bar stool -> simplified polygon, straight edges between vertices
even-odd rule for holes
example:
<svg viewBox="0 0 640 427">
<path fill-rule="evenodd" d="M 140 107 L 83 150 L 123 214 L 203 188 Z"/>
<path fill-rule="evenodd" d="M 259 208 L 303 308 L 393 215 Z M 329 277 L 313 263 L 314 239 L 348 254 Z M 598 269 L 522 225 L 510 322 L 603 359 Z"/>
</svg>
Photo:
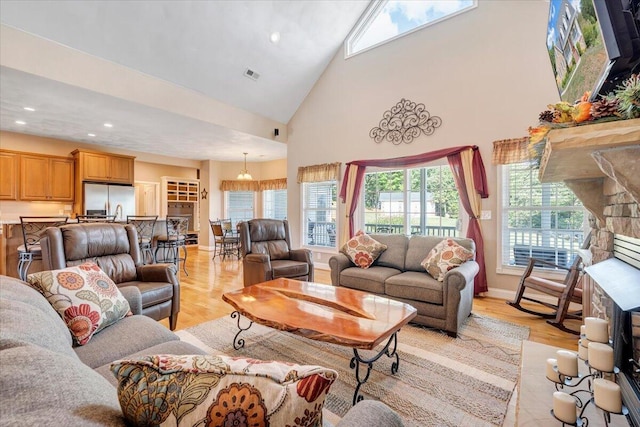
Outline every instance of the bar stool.
<svg viewBox="0 0 640 427">
<path fill-rule="evenodd" d="M 134 225 L 137 231 L 139 245 L 142 255 L 144 264 L 152 264 L 154 261 L 154 255 L 152 249 L 152 241 L 154 233 L 154 229 L 158 216 L 145 216 L 127 215 L 127 223 Z"/>
<path fill-rule="evenodd" d="M 24 244 L 17 248 L 19 258 L 18 263 L 18 275 L 21 280 L 25 280 L 30 266 L 33 260 L 42 260 L 42 253 L 40 244 L 40 240 L 44 233 L 45 229 L 49 227 L 56 227 L 66 224 L 69 218 L 68 216 L 36 216 L 32 217 L 22 216 L 20 218 Z"/>
<path fill-rule="evenodd" d="M 189 216 L 166 216 L 166 234 L 157 237 L 156 244 L 155 259 L 158 263 L 158 250 L 163 249 L 163 261 L 166 262 L 170 259 L 176 266 L 179 271 L 180 261 L 183 261 L 183 270 L 188 277 L 186 266 L 187 253 L 186 246 L 186 240 L 188 232 Z M 179 248 L 183 249 L 184 256 L 182 259 L 179 255 Z M 166 253 L 170 252 L 171 257 L 169 259 Z"/>
</svg>

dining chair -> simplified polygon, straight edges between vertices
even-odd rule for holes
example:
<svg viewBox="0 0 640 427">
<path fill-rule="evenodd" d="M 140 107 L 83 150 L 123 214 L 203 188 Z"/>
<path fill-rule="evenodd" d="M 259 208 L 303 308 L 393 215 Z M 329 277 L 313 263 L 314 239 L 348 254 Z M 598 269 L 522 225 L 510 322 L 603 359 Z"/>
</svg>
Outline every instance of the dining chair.
<svg viewBox="0 0 640 427">
<path fill-rule="evenodd" d="M 154 263 L 154 255 L 152 249 L 152 244 L 155 225 L 158 217 L 157 215 L 153 216 L 129 215 L 127 217 L 127 223 L 134 225 L 138 234 L 138 240 L 144 264 L 150 264 Z"/>
<path fill-rule="evenodd" d="M 215 221 L 210 220 L 211 229 L 214 236 L 214 254 L 212 258 L 213 260 L 218 255 L 225 259 L 227 255 L 236 255 L 239 259 L 239 239 L 238 234 L 233 232 L 231 222 L 230 220 L 223 220 L 219 219 Z"/>
<path fill-rule="evenodd" d="M 19 259 L 17 268 L 19 278 L 25 281 L 30 266 L 33 260 L 42 260 L 42 252 L 40 244 L 40 240 L 47 227 L 56 227 L 66 224 L 69 218 L 68 216 L 20 216 L 23 239 L 23 245 L 20 245 L 17 250 Z"/>
<path fill-rule="evenodd" d="M 162 249 L 163 258 L 162 256 L 163 263 L 169 261 L 175 264 L 179 271 L 180 261 L 183 261 L 183 270 L 188 277 L 186 266 L 187 253 L 186 242 L 189 224 L 189 216 L 166 216 L 166 234 L 158 236 L 156 242 L 156 248 L 154 256 L 156 262 L 158 262 L 158 252 Z M 181 247 L 183 251 L 183 258 L 179 254 Z"/>
</svg>

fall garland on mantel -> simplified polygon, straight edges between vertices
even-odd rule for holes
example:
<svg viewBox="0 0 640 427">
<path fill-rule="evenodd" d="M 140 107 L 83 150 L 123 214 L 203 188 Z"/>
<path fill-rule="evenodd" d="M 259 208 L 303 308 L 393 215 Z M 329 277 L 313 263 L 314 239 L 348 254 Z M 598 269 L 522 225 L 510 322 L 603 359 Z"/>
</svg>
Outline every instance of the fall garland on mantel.
<svg viewBox="0 0 640 427">
<path fill-rule="evenodd" d="M 640 118 L 640 73 L 631 76 L 620 84 L 615 91 L 592 102 L 588 101 L 590 94 L 586 93 L 579 101 L 574 104 L 563 102 L 548 105 L 548 109 L 540 113 L 538 127 L 529 127 L 529 142 L 528 147 L 532 158 L 538 167 L 544 149 L 546 136 L 551 129 L 563 128 L 610 121 Z"/>
</svg>

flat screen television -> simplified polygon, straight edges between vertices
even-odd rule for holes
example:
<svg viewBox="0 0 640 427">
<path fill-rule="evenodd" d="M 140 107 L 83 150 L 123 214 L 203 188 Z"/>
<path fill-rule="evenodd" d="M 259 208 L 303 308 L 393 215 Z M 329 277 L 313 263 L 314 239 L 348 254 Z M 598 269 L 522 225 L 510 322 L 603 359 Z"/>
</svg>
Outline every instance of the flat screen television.
<svg viewBox="0 0 640 427">
<path fill-rule="evenodd" d="M 564 101 L 573 103 L 581 98 L 585 92 L 591 92 L 591 101 L 601 94 L 605 95 L 613 91 L 621 82 L 632 74 L 640 72 L 640 0 L 550 0 L 550 8 L 547 35 L 547 47 L 560 97 Z"/>
</svg>

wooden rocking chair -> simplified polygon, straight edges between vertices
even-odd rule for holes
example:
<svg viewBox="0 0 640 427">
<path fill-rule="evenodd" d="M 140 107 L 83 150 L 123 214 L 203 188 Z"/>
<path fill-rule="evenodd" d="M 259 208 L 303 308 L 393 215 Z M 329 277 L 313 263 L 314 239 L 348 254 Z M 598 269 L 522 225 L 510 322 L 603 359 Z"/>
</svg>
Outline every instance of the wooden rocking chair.
<svg viewBox="0 0 640 427">
<path fill-rule="evenodd" d="M 578 255 L 570 267 L 562 266 L 540 259 L 530 258 L 528 265 L 520 281 L 515 299 L 506 303 L 521 311 L 547 318 L 547 323 L 569 333 L 578 334 L 580 332 L 569 328 L 564 325 L 565 318 L 577 319 L 581 319 L 582 310 L 569 312 L 569 306 L 571 302 L 582 305 L 582 284 L 580 280 L 582 268 L 582 260 Z M 540 264 L 568 271 L 563 282 L 559 282 L 532 275 L 534 266 L 540 266 Z M 557 303 L 553 304 L 534 297 L 523 295 L 526 289 L 534 290 L 557 298 Z M 537 303 L 554 311 L 551 312 L 541 312 L 523 307 L 520 303 L 522 299 Z"/>
</svg>

